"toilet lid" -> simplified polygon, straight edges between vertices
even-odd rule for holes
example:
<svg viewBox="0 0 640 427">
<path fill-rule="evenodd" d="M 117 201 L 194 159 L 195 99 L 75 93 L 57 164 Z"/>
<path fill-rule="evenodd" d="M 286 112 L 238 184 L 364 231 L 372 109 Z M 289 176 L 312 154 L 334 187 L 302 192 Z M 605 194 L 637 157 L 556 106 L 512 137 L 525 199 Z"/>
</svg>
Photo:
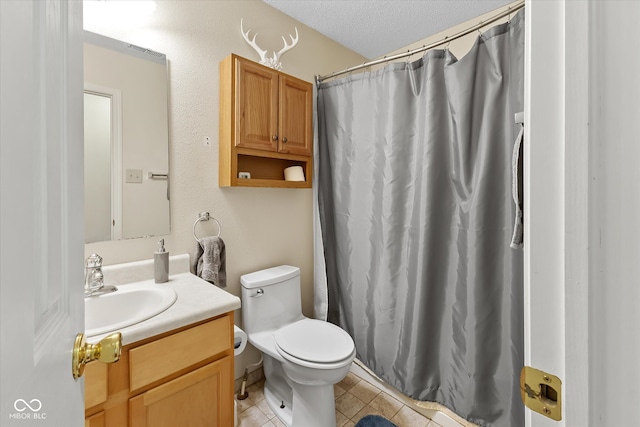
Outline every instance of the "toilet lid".
<svg viewBox="0 0 640 427">
<path fill-rule="evenodd" d="M 344 359 L 350 356 L 355 348 L 352 338 L 343 330 L 337 326 L 327 322 L 313 319 L 304 319 L 291 324 L 280 329 L 274 333 L 275 342 L 280 349 L 296 358 L 317 363 L 333 363 Z"/>
</svg>

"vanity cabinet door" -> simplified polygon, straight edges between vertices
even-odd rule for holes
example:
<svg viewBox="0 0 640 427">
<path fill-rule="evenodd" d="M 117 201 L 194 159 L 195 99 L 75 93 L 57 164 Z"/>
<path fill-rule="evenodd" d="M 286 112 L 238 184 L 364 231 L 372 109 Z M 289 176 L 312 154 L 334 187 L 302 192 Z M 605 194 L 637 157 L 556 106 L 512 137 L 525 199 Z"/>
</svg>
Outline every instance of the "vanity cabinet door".
<svg viewBox="0 0 640 427">
<path fill-rule="evenodd" d="M 108 397 L 108 393 L 107 364 L 95 361 L 86 365 L 84 374 L 85 376 L 85 407 L 88 408 L 104 403 Z"/>
<path fill-rule="evenodd" d="M 230 355 L 152 389 L 129 400 L 130 427 L 233 427 L 233 404 L 232 359 Z"/>
<path fill-rule="evenodd" d="M 106 425 L 105 419 L 105 415 L 104 411 L 102 411 L 96 414 L 95 414 L 88 418 L 85 418 L 85 427 L 105 427 Z"/>
</svg>

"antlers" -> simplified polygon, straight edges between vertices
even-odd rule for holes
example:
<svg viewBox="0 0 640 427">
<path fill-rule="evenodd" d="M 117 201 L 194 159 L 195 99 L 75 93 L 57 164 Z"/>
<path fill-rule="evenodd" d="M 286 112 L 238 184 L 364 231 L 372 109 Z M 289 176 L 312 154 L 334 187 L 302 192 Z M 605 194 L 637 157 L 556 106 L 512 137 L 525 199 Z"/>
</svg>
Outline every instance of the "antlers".
<svg viewBox="0 0 640 427">
<path fill-rule="evenodd" d="M 281 36 L 284 42 L 284 46 L 279 52 L 273 52 L 273 56 L 270 58 L 266 58 L 267 51 L 260 48 L 255 41 L 257 34 L 256 32 L 251 40 L 249 36 L 251 29 L 244 33 L 243 25 L 243 19 L 241 19 L 241 31 L 245 40 L 259 55 L 261 59 L 260 63 L 277 70 L 282 70 L 282 65 L 280 61 L 280 57 L 289 50 L 296 46 L 298 39 L 298 31 L 296 26 L 295 29 L 295 37 L 289 34 L 291 40 L 291 44 L 288 43 L 284 36 Z"/>
<path fill-rule="evenodd" d="M 266 60 L 266 55 L 267 51 L 265 50 L 260 49 L 258 45 L 255 43 L 255 39 L 257 35 L 257 32 L 253 37 L 253 39 L 249 40 L 249 35 L 250 29 L 245 33 L 243 29 L 243 19 L 241 19 L 241 31 L 246 42 L 256 50 L 259 55 L 261 59 L 260 64 L 264 64 Z"/>
</svg>

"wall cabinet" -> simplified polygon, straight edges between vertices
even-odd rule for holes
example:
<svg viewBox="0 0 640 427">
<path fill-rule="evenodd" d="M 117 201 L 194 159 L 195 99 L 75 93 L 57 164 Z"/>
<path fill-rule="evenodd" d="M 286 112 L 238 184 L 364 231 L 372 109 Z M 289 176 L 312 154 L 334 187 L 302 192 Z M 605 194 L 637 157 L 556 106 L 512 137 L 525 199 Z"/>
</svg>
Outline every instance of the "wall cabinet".
<svg viewBox="0 0 640 427">
<path fill-rule="evenodd" d="M 111 365 L 89 363 L 85 372 L 85 427 L 181 427 L 233 427 L 233 312 L 219 317 L 123 347 L 121 360 Z"/>
<path fill-rule="evenodd" d="M 312 84 L 232 54 L 220 63 L 220 99 L 219 186 L 295 187 L 311 187 L 313 138 L 312 131 Z M 303 167 L 305 182 L 284 181 L 284 169 L 293 165 Z M 239 172 L 249 172 L 251 179 L 239 178 Z"/>
</svg>

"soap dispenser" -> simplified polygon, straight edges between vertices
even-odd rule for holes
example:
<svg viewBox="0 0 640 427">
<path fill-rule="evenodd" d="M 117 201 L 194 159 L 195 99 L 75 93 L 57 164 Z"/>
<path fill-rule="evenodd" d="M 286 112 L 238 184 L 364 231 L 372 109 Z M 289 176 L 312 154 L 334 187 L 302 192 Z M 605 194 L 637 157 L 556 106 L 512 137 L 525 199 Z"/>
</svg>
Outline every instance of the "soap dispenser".
<svg viewBox="0 0 640 427">
<path fill-rule="evenodd" d="M 164 283 L 168 281 L 169 269 L 169 252 L 166 251 L 164 245 L 164 239 L 158 240 L 158 251 L 154 253 L 154 275 L 155 283 Z"/>
</svg>

